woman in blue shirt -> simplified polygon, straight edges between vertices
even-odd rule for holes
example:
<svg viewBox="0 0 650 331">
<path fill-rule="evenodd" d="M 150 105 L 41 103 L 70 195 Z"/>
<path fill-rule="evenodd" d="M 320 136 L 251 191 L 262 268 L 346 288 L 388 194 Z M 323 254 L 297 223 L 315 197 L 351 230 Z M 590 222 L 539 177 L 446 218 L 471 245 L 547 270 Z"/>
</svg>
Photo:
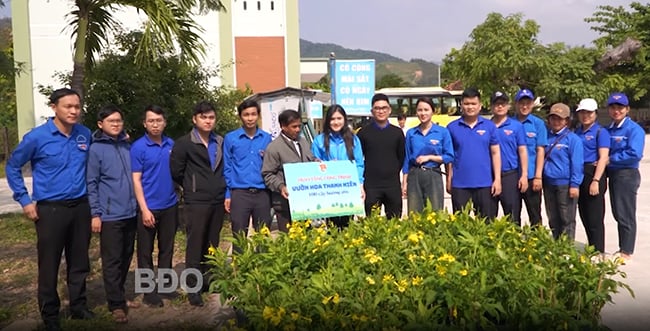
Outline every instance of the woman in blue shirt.
<svg viewBox="0 0 650 331">
<path fill-rule="evenodd" d="M 347 114 L 342 106 L 335 104 L 328 109 L 324 120 L 323 132 L 315 138 L 312 144 L 312 152 L 316 158 L 325 161 L 344 160 L 348 160 L 356 164 L 362 197 L 363 201 L 365 198 L 365 193 L 363 188 L 364 178 L 364 160 L 360 141 L 347 124 L 348 123 Z M 341 229 L 348 226 L 350 220 L 350 216 L 339 216 L 328 219 Z"/>
<path fill-rule="evenodd" d="M 403 176 L 402 193 L 408 197 L 408 212 L 421 212 L 428 200 L 433 210 L 439 210 L 443 208 L 443 189 L 442 174 L 440 168 L 442 164 L 448 165 L 455 158 L 450 134 L 447 129 L 431 122 L 434 107 L 431 99 L 426 97 L 416 100 L 416 113 L 420 121 L 419 125 L 408 130 L 406 137 L 406 155 L 403 168 Z"/>
</svg>

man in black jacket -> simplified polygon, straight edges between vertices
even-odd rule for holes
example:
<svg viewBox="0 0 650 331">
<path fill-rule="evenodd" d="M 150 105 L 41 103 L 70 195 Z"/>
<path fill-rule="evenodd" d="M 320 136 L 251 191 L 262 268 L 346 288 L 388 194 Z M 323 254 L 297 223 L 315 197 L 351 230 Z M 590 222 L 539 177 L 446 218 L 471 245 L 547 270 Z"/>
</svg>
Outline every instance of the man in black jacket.
<svg viewBox="0 0 650 331">
<path fill-rule="evenodd" d="M 225 212 L 224 203 L 226 184 L 223 174 L 222 149 L 223 138 L 213 132 L 215 125 L 216 115 L 214 106 L 210 102 L 202 101 L 195 106 L 192 119 L 194 124 L 194 129 L 189 133 L 176 141 L 170 156 L 170 168 L 173 180 L 183 188 L 184 206 L 186 221 L 187 242 L 186 247 L 186 268 L 200 270 L 203 275 L 207 270 L 204 257 L 208 252 L 210 245 L 219 247 L 219 236 L 222 228 Z M 194 306 L 204 306 L 199 290 L 188 294 L 189 303 Z M 197 279 L 190 273 L 187 278 L 187 284 L 190 289 L 197 287 Z"/>
</svg>

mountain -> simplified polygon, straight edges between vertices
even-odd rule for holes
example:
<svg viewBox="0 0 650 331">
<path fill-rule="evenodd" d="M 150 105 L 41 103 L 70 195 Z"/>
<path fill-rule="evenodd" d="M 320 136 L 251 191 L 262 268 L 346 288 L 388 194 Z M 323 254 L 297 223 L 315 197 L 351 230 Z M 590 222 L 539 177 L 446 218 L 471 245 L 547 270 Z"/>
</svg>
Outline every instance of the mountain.
<svg viewBox="0 0 650 331">
<path fill-rule="evenodd" d="M 408 61 L 389 54 L 375 51 L 358 49 L 351 49 L 332 43 L 315 43 L 300 38 L 300 48 L 301 58 L 329 58 L 330 53 L 334 52 L 337 59 L 374 59 L 376 64 L 376 78 L 379 79 L 388 74 L 394 74 L 400 77 L 408 86 L 434 86 L 438 85 L 438 64 L 420 59 L 412 59 Z"/>
</svg>

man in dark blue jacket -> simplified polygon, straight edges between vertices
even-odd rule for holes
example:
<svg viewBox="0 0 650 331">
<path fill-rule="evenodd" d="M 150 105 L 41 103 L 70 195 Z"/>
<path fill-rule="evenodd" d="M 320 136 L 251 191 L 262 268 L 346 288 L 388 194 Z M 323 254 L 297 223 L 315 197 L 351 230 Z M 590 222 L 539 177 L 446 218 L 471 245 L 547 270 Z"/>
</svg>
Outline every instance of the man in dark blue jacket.
<svg viewBox="0 0 650 331">
<path fill-rule="evenodd" d="M 93 232 L 100 233 L 102 268 L 104 285 L 109 311 L 111 311 L 115 322 L 120 323 L 126 323 L 128 310 L 124 286 L 131 262 L 134 250 L 134 243 L 137 226 L 136 219 L 136 204 L 131 173 L 130 150 L 130 145 L 123 130 L 123 119 L 122 112 L 114 105 L 107 105 L 98 112 L 98 130 L 93 133 L 93 143 L 90 147 L 87 166 L 86 179 L 92 218 L 91 224 Z"/>
<path fill-rule="evenodd" d="M 204 274 L 207 270 L 205 256 L 208 252 L 210 245 L 218 247 L 220 233 L 223 223 L 225 211 L 225 199 L 226 183 L 223 173 L 223 138 L 213 132 L 215 126 L 216 116 L 215 108 L 210 102 L 202 101 L 195 106 L 192 119 L 194 124 L 192 131 L 178 139 L 175 143 L 170 156 L 170 169 L 173 180 L 183 188 L 184 211 L 186 219 L 187 242 L 186 247 L 186 270 L 200 270 Z M 200 307 L 204 304 L 199 291 L 188 293 L 188 299 L 191 305 Z M 192 288 L 198 287 L 197 280 L 191 272 L 187 279 L 187 287 Z M 208 281 L 203 281 L 203 288 L 207 285 Z"/>
<path fill-rule="evenodd" d="M 86 290 L 86 278 L 89 272 L 90 212 L 84 175 L 90 140 L 90 130 L 77 122 L 81 113 L 80 99 L 78 93 L 71 89 L 63 88 L 54 91 L 50 97 L 50 105 L 55 115 L 45 123 L 35 128 L 26 134 L 7 162 L 6 171 L 8 184 L 14 193 L 13 198 L 23 206 L 24 215 L 35 223 L 37 239 L 38 269 L 38 305 L 46 330 L 61 330 L 59 319 L 60 302 L 57 290 L 58 275 L 62 252 L 65 251 L 67 274 L 67 282 L 72 318 L 79 319 L 92 318 L 94 314 L 87 309 Z M 31 163 L 33 182 L 33 193 L 31 197 L 26 189 L 21 169 L 27 162 Z"/>
</svg>

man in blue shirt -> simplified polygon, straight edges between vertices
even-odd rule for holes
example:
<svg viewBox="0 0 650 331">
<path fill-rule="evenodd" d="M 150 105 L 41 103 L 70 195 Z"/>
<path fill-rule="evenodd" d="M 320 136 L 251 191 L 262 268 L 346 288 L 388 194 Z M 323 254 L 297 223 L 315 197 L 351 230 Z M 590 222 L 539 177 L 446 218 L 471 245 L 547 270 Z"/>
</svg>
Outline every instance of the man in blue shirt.
<svg viewBox="0 0 650 331">
<path fill-rule="evenodd" d="M 547 129 L 543 120 L 532 114 L 535 96 L 531 90 L 527 89 L 521 89 L 516 93 L 515 98 L 516 113 L 515 118 L 524 126 L 526 137 L 526 142 L 528 153 L 528 189 L 522 195 L 528 214 L 530 225 L 542 225 L 541 209 L 542 191 L 542 175 L 544 160 L 544 151 L 547 144 Z"/>
<path fill-rule="evenodd" d="M 457 211 L 462 209 L 471 199 L 477 216 L 484 217 L 491 219 L 496 217 L 497 212 L 495 206 L 494 199 L 501 194 L 501 163 L 500 150 L 497 138 L 497 128 L 491 121 L 480 116 L 481 105 L 479 91 L 473 88 L 469 88 L 462 92 L 461 103 L 463 113 L 461 118 L 451 122 L 447 127 L 450 133 L 454 149 L 454 159 L 447 175 L 447 191 L 451 194 L 453 210 Z"/>
<path fill-rule="evenodd" d="M 193 270 L 200 270 L 204 275 L 208 270 L 205 257 L 210 246 L 218 247 L 220 242 L 220 234 L 223 224 L 225 209 L 224 205 L 226 184 L 223 174 L 223 138 L 213 132 L 215 126 L 216 116 L 215 106 L 206 101 L 202 101 L 195 106 L 192 119 L 195 127 L 187 134 L 179 138 L 174 144 L 170 157 L 170 169 L 173 180 L 183 188 L 184 214 L 185 212 L 187 237 L 186 244 L 186 269 Z M 194 306 L 204 306 L 203 300 L 199 292 L 188 293 L 189 303 Z M 198 285 L 196 277 L 191 274 L 187 277 L 187 284 L 190 289 Z M 209 276 L 205 275 L 202 287 L 207 288 Z"/>
<path fill-rule="evenodd" d="M 90 141 L 90 130 L 84 126 L 77 123 L 81 114 L 81 108 L 79 94 L 72 89 L 63 88 L 53 92 L 50 97 L 50 105 L 55 115 L 44 124 L 28 132 L 7 161 L 6 169 L 7 181 L 14 194 L 14 199 L 22 205 L 25 216 L 35 222 L 37 237 L 38 267 L 38 302 L 41 315 L 47 330 L 60 330 L 59 314 L 60 302 L 57 290 L 58 273 L 62 252 L 65 251 L 67 270 L 67 281 L 72 319 L 89 319 L 95 315 L 87 309 L 86 290 L 86 278 L 90 270 L 88 252 L 91 230 L 91 215 L 87 195 L 85 172 Z M 33 181 L 33 193 L 31 198 L 24 184 L 21 169 L 27 162 L 31 162 Z"/>
<path fill-rule="evenodd" d="M 497 137 L 499 142 L 501 155 L 501 176 L 502 192 L 495 201 L 496 203 L 500 202 L 505 216 L 509 215 L 515 224 L 521 225 L 520 217 L 521 211 L 521 194 L 527 191 L 528 185 L 528 154 L 526 146 L 526 140 L 523 126 L 520 122 L 508 117 L 508 112 L 510 107 L 508 95 L 500 91 L 496 91 L 492 96 L 490 102 L 493 115 L 492 120 L 497 127 Z M 494 210 L 498 210 L 498 205 L 496 205 Z"/>
<path fill-rule="evenodd" d="M 607 174 L 609 178 L 610 201 L 614 218 L 618 222 L 619 244 L 619 251 L 614 255 L 624 261 L 631 259 L 634 250 L 636 235 L 636 214 L 637 194 L 640 184 L 639 163 L 643 156 L 645 138 L 645 134 L 642 128 L 628 117 L 629 111 L 629 101 L 625 94 L 618 92 L 610 95 L 607 102 L 609 115 L 613 121 L 608 128 L 611 139 L 611 144 Z"/>
<path fill-rule="evenodd" d="M 135 195 L 139 207 L 137 259 L 139 269 L 147 269 L 153 271 L 153 261 L 152 256 L 156 234 L 158 237 L 158 268 L 172 268 L 172 262 L 174 246 L 174 239 L 178 225 L 178 214 L 177 197 L 170 170 L 170 154 L 175 141 L 163 134 L 166 124 L 166 117 L 162 108 L 155 105 L 146 107 L 143 122 L 146 132 L 144 136 L 134 142 L 131 148 L 131 166 Z M 153 307 L 163 307 L 163 300 L 155 293 L 146 293 L 143 297 L 143 303 Z"/>
<path fill-rule="evenodd" d="M 262 225 L 271 226 L 271 209 L 270 194 L 266 187 L 261 172 L 265 150 L 272 139 L 270 134 L 258 128 L 257 124 L 260 113 L 260 106 L 255 100 L 245 100 L 237 108 L 239 117 L 242 123 L 242 127 L 228 133 L 224 139 L 224 175 L 227 187 L 225 195 L 225 210 L 230 213 L 233 235 L 246 235 L 251 217 L 255 228 L 259 229 Z"/>
</svg>

